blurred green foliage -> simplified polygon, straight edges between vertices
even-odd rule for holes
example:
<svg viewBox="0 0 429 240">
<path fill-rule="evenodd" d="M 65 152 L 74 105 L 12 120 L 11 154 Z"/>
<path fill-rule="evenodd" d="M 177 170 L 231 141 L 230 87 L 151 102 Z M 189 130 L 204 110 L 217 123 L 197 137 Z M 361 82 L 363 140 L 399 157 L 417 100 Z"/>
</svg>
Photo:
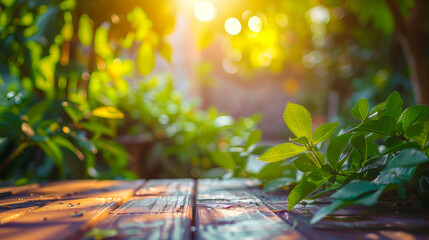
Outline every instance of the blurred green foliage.
<svg viewBox="0 0 429 240">
<path fill-rule="evenodd" d="M 144 134 L 146 144 L 139 161 L 144 160 L 142 167 L 142 175 L 149 176 L 163 175 L 165 177 L 197 177 L 204 176 L 206 171 L 216 165 L 223 167 L 222 163 L 213 158 L 212 151 L 226 152 L 230 146 L 243 144 L 251 131 L 255 129 L 260 117 L 258 114 L 248 118 L 235 119 L 225 114 L 219 113 L 213 106 L 206 112 L 198 109 L 198 102 L 192 102 L 188 103 L 178 91 L 174 89 L 171 77 L 167 76 L 159 76 L 139 82 L 138 86 L 129 92 L 120 102 L 119 108 L 128 113 L 129 118 L 120 131 L 127 135 Z M 157 169 L 164 169 L 161 171 L 154 171 Z"/>
<path fill-rule="evenodd" d="M 215 150 L 225 150 L 227 146 L 246 138 L 249 131 L 256 127 L 257 117 L 235 120 L 231 117 L 217 112 L 214 108 L 207 112 L 199 111 L 197 105 L 185 103 L 182 95 L 175 91 L 171 79 L 165 80 L 161 77 L 141 81 L 137 86 L 130 86 L 128 78 L 139 79 L 151 72 L 156 63 L 156 53 L 170 61 L 172 50 L 165 37 L 174 28 L 174 17 L 169 1 L 161 1 L 156 4 L 131 0 L 124 4 L 108 0 L 86 1 L 72 0 L 32 1 L 12 0 L 8 1 L 2 0 L 0 4 L 0 74 L 1 78 L 0 95 L 0 165 L 1 179 L 23 184 L 29 181 L 64 178 L 136 178 L 137 174 L 129 169 L 129 156 L 126 149 L 117 142 L 118 135 L 139 134 L 149 136 L 142 145 L 149 144 L 157 154 L 146 155 L 143 162 L 161 161 L 163 167 L 152 170 L 147 163 L 141 177 L 180 176 L 191 176 L 191 168 L 206 170 L 212 167 L 209 152 Z M 203 172 L 195 169 L 193 176 L 199 177 Z M 136 57 L 128 54 L 137 48 Z"/>
</svg>

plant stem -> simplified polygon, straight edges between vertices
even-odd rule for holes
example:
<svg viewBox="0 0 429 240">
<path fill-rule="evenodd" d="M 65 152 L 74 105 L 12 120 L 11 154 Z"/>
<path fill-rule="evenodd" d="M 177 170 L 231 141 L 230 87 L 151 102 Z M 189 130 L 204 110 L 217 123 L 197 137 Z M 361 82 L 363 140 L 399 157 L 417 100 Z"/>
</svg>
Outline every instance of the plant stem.
<svg viewBox="0 0 429 240">
<path fill-rule="evenodd" d="M 311 152 L 313 157 L 315 158 L 318 163 L 319 161 L 319 163 L 322 167 L 323 164 L 317 157 L 315 152 L 313 148 L 313 146 L 310 142 L 310 147 L 309 148 Z"/>
</svg>

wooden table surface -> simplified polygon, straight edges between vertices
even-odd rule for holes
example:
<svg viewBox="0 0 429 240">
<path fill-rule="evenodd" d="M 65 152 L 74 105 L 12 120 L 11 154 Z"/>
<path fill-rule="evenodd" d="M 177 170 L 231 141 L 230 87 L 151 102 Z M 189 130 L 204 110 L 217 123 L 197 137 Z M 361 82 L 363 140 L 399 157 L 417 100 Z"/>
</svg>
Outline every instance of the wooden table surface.
<svg viewBox="0 0 429 240">
<path fill-rule="evenodd" d="M 262 192 L 259 181 L 246 179 L 232 179 L 226 180 L 204 179 L 195 181 L 191 179 L 158 179 L 154 180 L 118 181 L 76 180 L 0 188 L 0 239 L 184 239 L 372 239 L 399 239 L 403 240 L 429 239 L 429 214 L 427 210 L 414 210 L 387 203 L 370 208 L 352 207 L 340 210 L 313 226 L 308 224 L 311 215 L 321 207 L 326 206 L 327 201 L 320 201 L 316 204 L 297 205 L 293 210 L 287 212 L 287 191 L 282 191 L 266 194 Z"/>
</svg>

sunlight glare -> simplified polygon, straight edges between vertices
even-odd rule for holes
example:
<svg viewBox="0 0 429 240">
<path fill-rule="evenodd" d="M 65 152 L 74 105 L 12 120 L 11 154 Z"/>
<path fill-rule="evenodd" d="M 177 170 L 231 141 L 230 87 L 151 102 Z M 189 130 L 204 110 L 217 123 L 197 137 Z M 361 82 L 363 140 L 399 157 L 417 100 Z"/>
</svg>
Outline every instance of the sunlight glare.
<svg viewBox="0 0 429 240">
<path fill-rule="evenodd" d="M 194 8 L 194 12 L 196 17 L 201 21 L 210 21 L 214 19 L 215 11 L 214 7 L 211 2 L 206 1 L 204 2 L 195 3 Z"/>
<path fill-rule="evenodd" d="M 248 26 L 251 31 L 256 32 L 260 32 L 262 29 L 262 22 L 260 18 L 256 16 L 252 16 L 248 21 Z"/>
<path fill-rule="evenodd" d="M 227 33 L 231 35 L 236 35 L 240 33 L 241 31 L 241 24 L 239 20 L 235 18 L 230 18 L 225 21 L 225 25 L 224 26 Z"/>
</svg>

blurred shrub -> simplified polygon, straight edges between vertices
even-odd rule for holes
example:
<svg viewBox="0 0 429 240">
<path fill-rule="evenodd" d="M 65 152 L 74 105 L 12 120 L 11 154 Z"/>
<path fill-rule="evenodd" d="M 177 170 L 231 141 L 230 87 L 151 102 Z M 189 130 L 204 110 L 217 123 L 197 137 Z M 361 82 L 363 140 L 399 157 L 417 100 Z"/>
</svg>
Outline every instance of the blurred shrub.
<svg viewBox="0 0 429 240">
<path fill-rule="evenodd" d="M 156 53 L 169 61 L 171 57 L 171 48 L 164 36 L 170 32 L 174 26 L 172 10 L 168 0 L 152 3 L 137 1 L 130 1 L 124 4 L 109 0 L 81 1 L 77 0 L 51 1 L 0 1 L 0 103 L 0 167 L 1 179 L 22 183 L 47 179 L 70 178 L 137 178 L 136 174 L 128 170 L 129 157 L 125 148 L 117 143 L 116 139 L 119 126 L 119 135 L 143 133 L 147 137 L 148 154 L 144 155 L 144 177 L 202 176 L 202 171 L 213 166 L 209 157 L 211 151 L 226 150 L 228 146 L 240 143 L 247 137 L 248 131 L 256 127 L 257 117 L 236 120 L 213 109 L 206 112 L 197 109 L 197 105 L 184 102 L 181 95 L 174 90 L 172 80 L 159 78 L 143 80 L 137 86 L 129 86 L 128 80 L 150 74 L 156 63 Z M 149 168 L 153 160 L 160 161 L 161 168 Z M 136 56 L 126 55 L 133 50 L 137 52 Z"/>
<path fill-rule="evenodd" d="M 121 129 L 122 134 L 145 134 L 145 145 L 149 145 L 140 158 L 145 161 L 141 166 L 143 175 L 151 177 L 198 177 L 203 176 L 206 170 L 211 168 L 215 165 L 222 166 L 228 159 L 217 160 L 211 157 L 214 151 L 226 152 L 230 146 L 236 146 L 244 143 L 250 132 L 255 129 L 260 117 L 258 114 L 248 118 L 243 118 L 236 120 L 230 116 L 220 113 L 213 106 L 207 111 L 199 110 L 197 102 L 187 102 L 181 94 L 174 89 L 173 80 L 169 77 L 158 76 L 151 79 L 139 82 L 136 88 L 131 88 L 127 95 L 120 102 L 119 108 L 128 114 L 129 118 Z M 215 176 L 221 176 L 227 172 L 221 171 Z M 234 168 L 229 168 L 229 172 L 233 173 Z M 153 171 L 158 169 L 162 172 Z"/>
</svg>

